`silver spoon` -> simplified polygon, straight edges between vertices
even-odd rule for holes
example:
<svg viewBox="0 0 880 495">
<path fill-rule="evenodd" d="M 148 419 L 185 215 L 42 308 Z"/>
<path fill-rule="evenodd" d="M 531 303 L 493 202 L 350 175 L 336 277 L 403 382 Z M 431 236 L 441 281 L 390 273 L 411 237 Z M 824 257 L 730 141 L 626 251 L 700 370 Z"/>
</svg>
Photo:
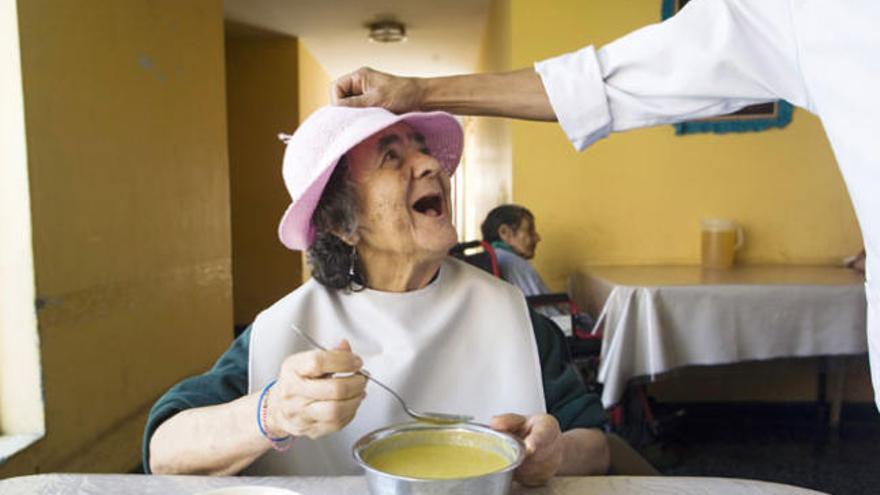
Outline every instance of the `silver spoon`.
<svg viewBox="0 0 880 495">
<path fill-rule="evenodd" d="M 363 368 L 354 373 L 360 374 L 388 392 L 399 402 L 406 413 L 411 417 L 419 421 L 436 424 L 450 424 L 467 422 L 473 419 L 473 416 L 431 412 L 423 412 L 417 411 L 409 407 L 401 397 L 392 389 L 377 379 L 367 370 Z M 300 329 L 295 325 L 290 326 L 313 347 L 323 351 L 329 351 L 324 347 L 313 339 L 305 332 Z"/>
</svg>

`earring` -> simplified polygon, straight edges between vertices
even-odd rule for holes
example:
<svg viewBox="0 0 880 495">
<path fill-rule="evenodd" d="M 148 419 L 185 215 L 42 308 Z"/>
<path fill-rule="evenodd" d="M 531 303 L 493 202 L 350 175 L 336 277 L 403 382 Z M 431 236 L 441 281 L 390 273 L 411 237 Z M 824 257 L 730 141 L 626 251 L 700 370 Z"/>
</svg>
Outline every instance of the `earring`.
<svg viewBox="0 0 880 495">
<path fill-rule="evenodd" d="M 352 246 L 351 256 L 350 257 L 351 261 L 350 264 L 349 273 L 348 273 L 350 281 L 354 281 L 357 275 L 355 269 L 357 254 L 355 246 Z"/>
<path fill-rule="evenodd" d="M 358 274 L 356 269 L 357 259 L 357 252 L 355 246 L 352 246 L 351 259 L 350 268 L 348 273 L 350 290 L 357 292 L 364 289 L 365 285 L 362 277 Z"/>
</svg>

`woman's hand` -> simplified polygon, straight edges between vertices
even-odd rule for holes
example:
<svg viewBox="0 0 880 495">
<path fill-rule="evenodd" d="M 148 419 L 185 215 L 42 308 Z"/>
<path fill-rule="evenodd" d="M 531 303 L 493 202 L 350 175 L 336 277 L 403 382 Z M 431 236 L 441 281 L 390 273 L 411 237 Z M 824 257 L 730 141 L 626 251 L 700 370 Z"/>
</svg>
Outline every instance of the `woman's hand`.
<svg viewBox="0 0 880 495">
<path fill-rule="evenodd" d="M 563 438 L 558 422 L 552 415 L 543 414 L 526 417 L 514 414 L 508 414 L 494 417 L 489 425 L 494 429 L 512 434 L 522 439 L 526 448 L 526 457 L 524 461 L 514 473 L 515 479 L 523 485 L 534 486 L 544 484 L 556 474 L 563 462 L 564 447 Z"/>
<path fill-rule="evenodd" d="M 277 437 L 288 435 L 305 436 L 314 439 L 340 430 L 352 420 L 365 395 L 366 378 L 358 373 L 345 376 L 335 375 L 357 372 L 363 365 L 361 358 L 352 353 L 348 342 L 344 340 L 332 351 L 308 351 L 291 355 L 283 361 L 277 383 L 268 391 L 268 415 L 267 424 L 270 436 Z"/>
</svg>

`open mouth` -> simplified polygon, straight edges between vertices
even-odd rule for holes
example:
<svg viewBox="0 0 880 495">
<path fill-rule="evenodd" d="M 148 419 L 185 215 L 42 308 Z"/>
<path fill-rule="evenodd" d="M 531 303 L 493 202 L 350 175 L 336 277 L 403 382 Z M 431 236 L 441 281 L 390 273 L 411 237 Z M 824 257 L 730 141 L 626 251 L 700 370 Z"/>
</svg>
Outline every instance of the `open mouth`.
<svg viewBox="0 0 880 495">
<path fill-rule="evenodd" d="M 442 197 L 438 194 L 429 194 L 422 197 L 415 202 L 411 207 L 418 213 L 432 217 L 440 217 L 443 213 L 443 202 Z"/>
</svg>

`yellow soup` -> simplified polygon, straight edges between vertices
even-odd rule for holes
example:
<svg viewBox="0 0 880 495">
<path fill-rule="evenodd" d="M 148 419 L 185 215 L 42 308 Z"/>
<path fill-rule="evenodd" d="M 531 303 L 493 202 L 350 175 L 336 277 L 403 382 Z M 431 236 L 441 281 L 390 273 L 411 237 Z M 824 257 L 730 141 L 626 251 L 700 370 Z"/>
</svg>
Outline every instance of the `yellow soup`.
<svg viewBox="0 0 880 495">
<path fill-rule="evenodd" d="M 451 479 L 477 476 L 500 470 L 509 465 L 508 461 L 497 453 L 473 447 L 449 444 L 416 445 L 397 448 L 371 456 L 368 462 L 373 468 L 383 472 L 399 476 L 427 479 Z"/>
</svg>

